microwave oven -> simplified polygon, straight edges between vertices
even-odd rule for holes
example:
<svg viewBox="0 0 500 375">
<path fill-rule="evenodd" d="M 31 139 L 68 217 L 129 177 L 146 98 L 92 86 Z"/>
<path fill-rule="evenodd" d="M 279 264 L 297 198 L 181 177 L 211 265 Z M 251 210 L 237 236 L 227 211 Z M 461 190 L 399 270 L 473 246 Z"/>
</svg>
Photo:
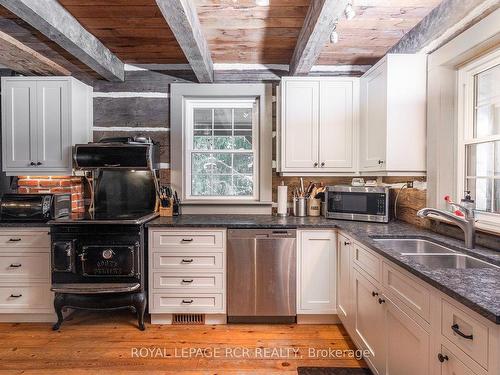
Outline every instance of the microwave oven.
<svg viewBox="0 0 500 375">
<path fill-rule="evenodd" d="M 1 199 L 0 206 L 0 221 L 46 222 L 50 220 L 70 217 L 71 211 L 71 194 L 4 194 Z"/>
<path fill-rule="evenodd" d="M 365 187 L 336 185 L 327 187 L 325 197 L 325 216 L 326 218 L 385 223 L 389 222 L 389 187 Z"/>
</svg>

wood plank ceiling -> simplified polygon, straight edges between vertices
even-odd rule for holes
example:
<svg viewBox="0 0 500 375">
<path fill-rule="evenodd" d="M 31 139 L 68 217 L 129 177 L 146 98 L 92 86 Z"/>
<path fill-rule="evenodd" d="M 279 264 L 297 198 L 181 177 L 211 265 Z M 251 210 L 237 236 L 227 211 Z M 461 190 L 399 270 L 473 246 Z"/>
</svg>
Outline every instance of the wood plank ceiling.
<svg viewBox="0 0 500 375">
<path fill-rule="evenodd" d="M 353 5 L 357 15 L 349 21 L 345 18 L 340 19 L 337 28 L 339 39 L 337 44 L 327 43 L 315 64 L 322 65 L 350 64 L 355 65 L 373 64 L 377 61 L 405 34 L 419 22 L 436 6 L 442 1 L 439 0 L 354 0 Z"/>
<path fill-rule="evenodd" d="M 289 64 L 311 0 L 270 0 L 269 6 L 257 6 L 255 0 L 190 0 L 195 3 L 202 29 L 208 42 L 214 63 L 271 64 Z M 141 64 L 186 64 L 187 60 L 157 5 L 155 0 L 58 0 L 90 33 L 95 36 L 123 62 Z M 373 64 L 408 31 L 430 12 L 441 0 L 352 0 L 357 15 L 349 21 L 342 17 L 337 27 L 340 41 L 336 44 L 327 43 L 315 64 L 324 65 L 349 64 Z M 95 76 L 87 67 L 39 32 L 0 6 L 0 29 L 73 72 L 82 71 Z"/>
<path fill-rule="evenodd" d="M 276 64 L 289 64 L 292 55 L 311 0 L 271 0 L 269 6 L 257 6 L 255 0 L 194 0 L 196 4 L 200 21 L 212 53 L 212 58 L 215 63 Z"/>
<path fill-rule="evenodd" d="M 119 58 L 125 63 L 150 64 L 179 64 L 188 63 L 158 7 L 155 0 L 58 0 L 85 28 L 95 36 Z"/>
</svg>

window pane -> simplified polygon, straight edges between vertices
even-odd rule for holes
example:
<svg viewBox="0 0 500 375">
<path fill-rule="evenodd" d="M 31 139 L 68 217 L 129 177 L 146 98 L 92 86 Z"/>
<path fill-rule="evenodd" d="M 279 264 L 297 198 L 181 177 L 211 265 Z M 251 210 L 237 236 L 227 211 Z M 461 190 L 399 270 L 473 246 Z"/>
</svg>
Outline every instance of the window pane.
<svg viewBox="0 0 500 375">
<path fill-rule="evenodd" d="M 212 182 L 211 184 L 212 176 L 208 174 L 198 175 L 192 174 L 191 183 L 191 194 L 194 196 L 204 196 L 211 195 L 211 190 Z"/>
<path fill-rule="evenodd" d="M 500 214 L 500 179 L 495 179 L 494 184 L 494 212 Z"/>
<path fill-rule="evenodd" d="M 198 108 L 194 108 L 194 131 L 205 131 L 207 136 L 211 134 L 212 122 L 212 109 Z"/>
<path fill-rule="evenodd" d="M 232 176 L 230 175 L 214 175 L 213 178 L 213 190 L 212 195 L 219 196 L 231 196 L 235 195 L 234 192 L 232 181 Z"/>
<path fill-rule="evenodd" d="M 228 108 L 222 109 L 218 108 L 214 110 L 214 136 L 232 136 L 232 109 Z"/>
<path fill-rule="evenodd" d="M 500 176 L 500 141 L 496 141 L 498 142 L 495 142 L 495 163 L 494 161 L 495 167 L 495 175 Z"/>
<path fill-rule="evenodd" d="M 227 173 L 231 174 L 232 167 L 231 154 L 223 154 L 201 153 L 192 153 L 192 174 L 199 174 L 204 173 L 204 174 Z"/>
<path fill-rule="evenodd" d="M 237 173 L 248 174 L 252 174 L 253 172 L 253 155 L 251 154 L 234 154 L 233 158 L 234 166 L 233 164 L 234 169 Z"/>
<path fill-rule="evenodd" d="M 252 196 L 253 194 L 253 177 L 251 176 L 236 175 L 234 178 L 234 183 L 235 195 L 242 196 Z"/>
<path fill-rule="evenodd" d="M 467 146 L 467 176 L 471 177 L 474 176 L 493 176 L 494 160 L 494 142 L 485 142 L 487 143 L 473 144 Z"/>
<path fill-rule="evenodd" d="M 478 74 L 475 76 L 476 88 L 476 93 L 474 133 L 474 137 L 481 137 L 500 134 L 500 85 L 497 83 L 500 82 L 500 65 L 496 66 Z"/>
<path fill-rule="evenodd" d="M 196 150 L 208 150 L 212 149 L 212 137 L 208 136 L 198 136 L 195 131 L 195 135 L 193 141 L 193 148 Z"/>
<path fill-rule="evenodd" d="M 475 200 L 475 204 L 476 210 L 488 212 L 492 212 L 492 184 L 493 180 L 486 178 L 478 178 L 476 179 L 467 179 L 467 190 L 470 190 L 472 198 Z"/>
</svg>

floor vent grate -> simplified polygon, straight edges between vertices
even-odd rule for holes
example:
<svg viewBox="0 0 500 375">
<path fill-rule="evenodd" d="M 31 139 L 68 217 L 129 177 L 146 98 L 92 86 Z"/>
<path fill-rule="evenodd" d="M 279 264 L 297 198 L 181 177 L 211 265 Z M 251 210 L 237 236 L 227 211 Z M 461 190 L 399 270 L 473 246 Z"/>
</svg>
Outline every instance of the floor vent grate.
<svg viewBox="0 0 500 375">
<path fill-rule="evenodd" d="M 177 325 L 203 325 L 205 321 L 205 317 L 204 314 L 173 314 L 172 324 Z"/>
</svg>

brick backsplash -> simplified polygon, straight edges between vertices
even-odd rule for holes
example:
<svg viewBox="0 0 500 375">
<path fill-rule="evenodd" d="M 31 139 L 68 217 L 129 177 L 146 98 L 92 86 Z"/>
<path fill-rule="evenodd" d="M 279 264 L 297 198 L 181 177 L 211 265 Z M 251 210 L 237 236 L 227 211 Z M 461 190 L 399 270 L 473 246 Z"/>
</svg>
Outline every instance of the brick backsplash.
<svg viewBox="0 0 500 375">
<path fill-rule="evenodd" d="M 83 181 L 81 177 L 67 176 L 19 176 L 18 185 L 18 193 L 67 193 L 71 194 L 72 204 L 72 212 L 82 212 L 85 210 L 84 203 L 84 194 Z"/>
</svg>

